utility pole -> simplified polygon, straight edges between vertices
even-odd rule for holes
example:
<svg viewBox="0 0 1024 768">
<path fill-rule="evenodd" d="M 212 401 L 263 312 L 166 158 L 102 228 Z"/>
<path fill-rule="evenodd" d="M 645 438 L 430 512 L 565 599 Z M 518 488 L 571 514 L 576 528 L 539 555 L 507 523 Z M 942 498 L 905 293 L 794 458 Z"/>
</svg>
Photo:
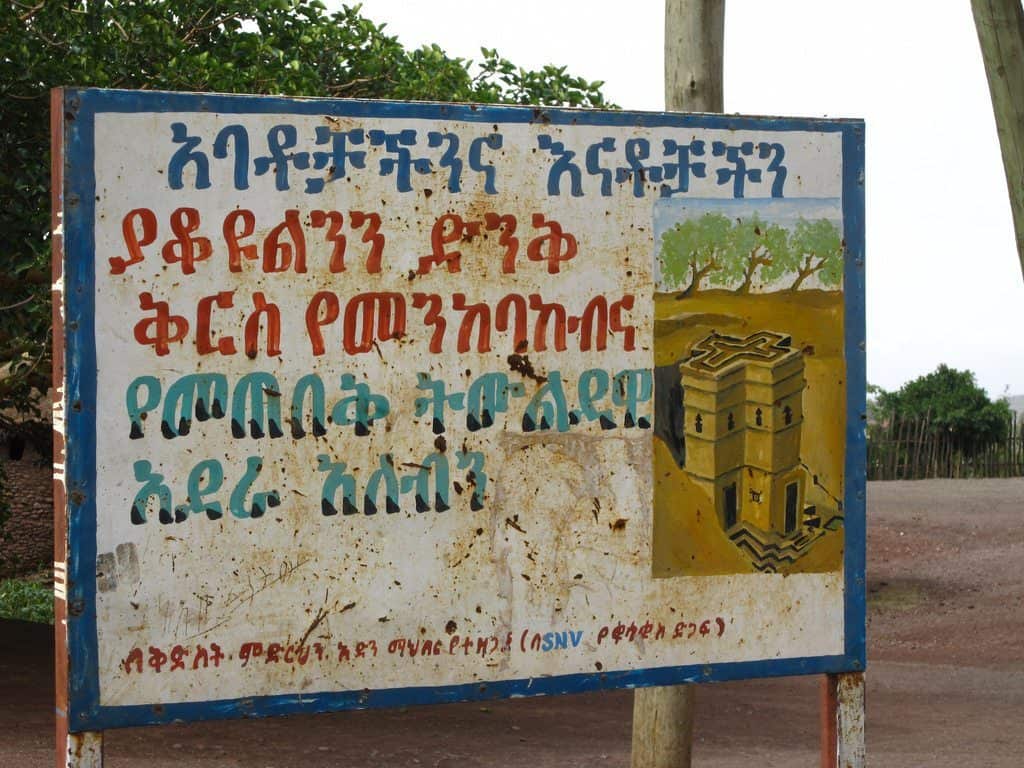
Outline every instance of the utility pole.
<svg viewBox="0 0 1024 768">
<path fill-rule="evenodd" d="M 1007 182 L 1019 260 L 1024 274 L 1024 9 L 1020 0 L 972 0 L 972 8 L 988 80 Z"/>
<path fill-rule="evenodd" d="M 724 0 L 665 0 L 665 98 L 667 111 L 723 112 Z M 695 684 L 639 689 L 634 694 L 631 768 L 689 768 L 691 764 L 694 721 Z"/>
<path fill-rule="evenodd" d="M 665 0 L 665 98 L 667 111 L 723 112 L 723 65 L 725 0 Z"/>
</svg>

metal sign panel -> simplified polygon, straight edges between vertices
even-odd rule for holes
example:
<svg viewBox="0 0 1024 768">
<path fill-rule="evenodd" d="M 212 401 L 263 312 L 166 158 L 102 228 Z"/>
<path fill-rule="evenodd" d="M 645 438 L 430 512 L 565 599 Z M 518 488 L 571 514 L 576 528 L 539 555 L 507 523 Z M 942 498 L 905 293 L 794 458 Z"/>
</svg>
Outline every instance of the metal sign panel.
<svg viewBox="0 0 1024 768">
<path fill-rule="evenodd" d="M 56 233 L 58 316 L 67 374 L 58 383 L 58 430 L 66 422 L 66 465 L 56 475 L 67 487 L 67 655 L 71 731 L 172 721 L 370 707 L 862 669 L 864 661 L 864 410 L 863 131 L 862 122 L 80 90 L 68 90 L 57 114 L 63 193 Z"/>
</svg>

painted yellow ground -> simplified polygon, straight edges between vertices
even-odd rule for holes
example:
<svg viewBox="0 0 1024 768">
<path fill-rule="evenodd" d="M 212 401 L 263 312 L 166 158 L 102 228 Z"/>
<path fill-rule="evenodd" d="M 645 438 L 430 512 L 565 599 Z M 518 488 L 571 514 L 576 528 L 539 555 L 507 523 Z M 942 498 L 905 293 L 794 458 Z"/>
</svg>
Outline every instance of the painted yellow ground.
<svg viewBox="0 0 1024 768">
<path fill-rule="evenodd" d="M 805 501 L 827 511 L 824 520 L 839 512 L 835 499 L 842 499 L 846 417 L 846 394 L 842 292 L 813 290 L 739 295 L 731 291 L 709 290 L 682 299 L 677 293 L 655 295 L 655 365 L 662 366 L 687 359 L 692 345 L 712 332 L 742 337 L 763 329 L 791 334 L 793 347 L 803 351 L 806 385 L 803 395 L 804 418 L 801 434 L 801 460 L 818 480 L 818 485 L 808 484 Z M 653 571 L 655 576 L 708 575 L 753 572 L 751 561 L 730 541 L 717 522 L 711 498 L 677 466 L 666 446 L 656 437 L 654 462 L 655 482 L 653 546 Z M 841 526 L 819 539 L 796 563 L 780 571 L 786 573 L 834 571 L 842 568 L 843 530 Z"/>
</svg>

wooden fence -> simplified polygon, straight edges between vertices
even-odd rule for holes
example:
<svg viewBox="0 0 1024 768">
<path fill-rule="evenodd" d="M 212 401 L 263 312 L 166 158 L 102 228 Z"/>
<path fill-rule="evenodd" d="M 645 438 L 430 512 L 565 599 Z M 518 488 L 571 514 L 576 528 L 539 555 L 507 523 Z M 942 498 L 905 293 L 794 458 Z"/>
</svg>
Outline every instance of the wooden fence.
<svg viewBox="0 0 1024 768">
<path fill-rule="evenodd" d="M 928 417 L 905 420 L 890 418 L 883 423 L 870 426 L 868 432 L 867 474 L 869 480 L 949 478 L 1015 477 L 1024 475 L 1024 428 L 1015 413 L 1002 440 L 983 445 L 965 445 L 949 433 L 933 430 Z"/>
</svg>

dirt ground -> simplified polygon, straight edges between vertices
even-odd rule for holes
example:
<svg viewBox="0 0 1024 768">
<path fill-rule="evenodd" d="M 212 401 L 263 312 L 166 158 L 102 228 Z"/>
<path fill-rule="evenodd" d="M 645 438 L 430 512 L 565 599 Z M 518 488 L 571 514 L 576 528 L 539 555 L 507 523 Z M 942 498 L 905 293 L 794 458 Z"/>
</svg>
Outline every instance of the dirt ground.
<svg viewBox="0 0 1024 768">
<path fill-rule="evenodd" d="M 1024 479 L 1006 480 L 889 482 L 869 484 L 868 555 L 869 576 L 868 754 L 870 764 L 887 768 L 1024 765 L 1024 522 Z M 328 768 L 527 766 L 628 766 L 632 693 L 621 692 L 410 709 L 141 728 L 106 733 L 106 764 L 112 768 L 183 766 L 187 768 Z M 789 678 L 702 686 L 699 690 L 694 766 L 708 768 L 818 764 L 818 679 Z M 32 768 L 53 766 L 52 645 L 49 627 L 0 621 L 0 768 Z"/>
</svg>

